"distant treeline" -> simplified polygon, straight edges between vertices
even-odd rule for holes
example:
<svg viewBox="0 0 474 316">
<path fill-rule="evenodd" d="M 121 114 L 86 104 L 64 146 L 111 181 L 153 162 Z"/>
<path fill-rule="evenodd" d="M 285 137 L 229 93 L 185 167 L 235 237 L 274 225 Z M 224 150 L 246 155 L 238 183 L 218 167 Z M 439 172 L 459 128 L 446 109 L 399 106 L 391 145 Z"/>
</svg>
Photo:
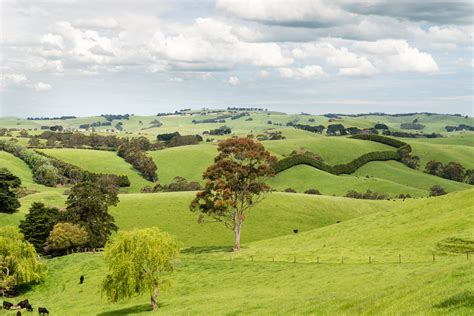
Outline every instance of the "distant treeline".
<svg viewBox="0 0 474 316">
<path fill-rule="evenodd" d="M 324 116 L 329 117 L 336 118 L 340 118 L 340 116 L 352 117 L 371 116 L 382 116 L 397 117 L 401 117 L 417 115 L 425 115 L 429 116 L 434 115 L 447 115 L 461 117 L 467 117 L 460 114 L 445 114 L 426 112 L 422 112 L 402 113 L 390 114 L 382 112 L 368 112 L 370 113 L 349 114 L 332 113 L 324 114 Z"/>
<path fill-rule="evenodd" d="M 111 120 L 106 122 L 96 122 L 89 124 L 83 124 L 79 125 L 79 128 L 82 129 L 86 129 L 98 127 L 103 126 L 111 126 L 112 124 Z"/>
<path fill-rule="evenodd" d="M 28 117 L 27 120 L 62 120 L 74 119 L 78 118 L 75 116 L 62 116 L 60 117 Z"/>
<path fill-rule="evenodd" d="M 227 110 L 238 111 L 268 111 L 268 109 L 259 108 L 249 107 L 227 107 Z"/>
<path fill-rule="evenodd" d="M 126 114 L 123 115 L 119 114 L 101 114 L 103 115 L 99 115 L 104 118 L 108 121 L 119 120 L 129 120 L 129 117 L 134 115 Z"/>
<path fill-rule="evenodd" d="M 471 126 L 463 124 L 459 124 L 456 128 L 456 126 L 445 126 L 445 128 L 447 131 L 448 132 L 459 131 L 466 130 L 470 131 L 474 131 L 474 126 Z"/>
<path fill-rule="evenodd" d="M 391 131 L 385 130 L 387 131 L 383 131 L 383 135 L 388 136 L 398 137 L 411 138 L 441 138 L 444 136 L 438 133 L 429 133 L 431 134 L 424 133 L 411 133 L 407 132 Z"/>
</svg>

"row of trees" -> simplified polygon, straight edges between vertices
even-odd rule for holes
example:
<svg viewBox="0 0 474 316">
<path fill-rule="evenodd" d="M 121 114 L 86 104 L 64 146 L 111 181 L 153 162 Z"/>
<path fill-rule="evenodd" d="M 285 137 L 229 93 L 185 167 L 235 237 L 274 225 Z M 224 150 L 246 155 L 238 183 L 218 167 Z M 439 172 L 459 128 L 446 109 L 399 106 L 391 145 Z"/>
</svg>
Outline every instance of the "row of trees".
<svg viewBox="0 0 474 316">
<path fill-rule="evenodd" d="M 451 162 L 444 164 L 441 162 L 432 160 L 427 163 L 425 167 L 425 171 L 430 174 L 445 178 L 451 180 L 459 182 L 465 182 L 470 184 L 474 184 L 474 169 L 467 169 L 459 163 L 455 162 Z"/>
<path fill-rule="evenodd" d="M 153 182 L 157 181 L 157 167 L 155 163 L 152 158 L 146 155 L 146 151 L 149 146 L 149 141 L 144 137 L 140 137 L 138 138 L 126 139 L 119 147 L 117 151 L 118 155 L 123 158 L 142 174 L 144 178 L 148 180 Z"/>
</svg>

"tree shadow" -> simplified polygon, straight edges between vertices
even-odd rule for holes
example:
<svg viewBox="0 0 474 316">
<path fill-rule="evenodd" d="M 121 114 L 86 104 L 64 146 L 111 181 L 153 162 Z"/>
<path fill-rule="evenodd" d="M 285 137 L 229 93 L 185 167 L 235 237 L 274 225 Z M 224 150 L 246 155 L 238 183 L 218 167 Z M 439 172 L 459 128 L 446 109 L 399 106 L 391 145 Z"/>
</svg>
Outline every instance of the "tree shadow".
<svg viewBox="0 0 474 316">
<path fill-rule="evenodd" d="M 457 307 L 455 308 L 464 307 L 470 308 L 474 307 L 474 293 L 470 291 L 464 291 L 466 292 L 459 293 L 450 297 L 443 301 L 438 304 L 434 305 L 435 308 L 450 308 Z"/>
<path fill-rule="evenodd" d="M 233 252 L 232 247 L 227 246 L 221 247 L 223 246 L 210 246 L 208 247 L 190 247 L 182 250 L 181 253 L 186 254 L 202 254 L 207 253 L 226 252 Z"/>
<path fill-rule="evenodd" d="M 137 314 L 141 313 L 150 312 L 152 311 L 152 308 L 150 304 L 140 304 L 142 305 L 137 305 L 124 308 L 105 312 L 103 312 L 96 315 L 100 316 L 119 316 Z M 158 304 L 159 308 L 160 308 L 165 305 L 160 303 Z"/>
</svg>

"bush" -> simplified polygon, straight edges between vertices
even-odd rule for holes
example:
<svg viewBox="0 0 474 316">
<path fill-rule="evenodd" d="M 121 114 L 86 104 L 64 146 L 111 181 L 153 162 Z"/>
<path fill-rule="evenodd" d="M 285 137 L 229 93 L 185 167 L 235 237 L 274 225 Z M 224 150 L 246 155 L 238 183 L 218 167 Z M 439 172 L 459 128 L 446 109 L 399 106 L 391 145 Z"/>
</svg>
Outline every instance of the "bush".
<svg viewBox="0 0 474 316">
<path fill-rule="evenodd" d="M 309 189 L 303 192 L 306 194 L 317 195 L 321 195 L 320 191 L 316 189 Z"/>
<path fill-rule="evenodd" d="M 49 253 L 60 254 L 67 254 L 70 250 L 86 245 L 89 240 L 89 235 L 84 227 L 76 224 L 66 223 L 57 223 L 52 229 L 47 239 L 46 244 L 45 250 Z"/>
<path fill-rule="evenodd" d="M 429 193 L 430 191 L 429 196 L 439 196 L 447 194 L 447 192 L 442 187 L 438 185 L 435 185 L 431 187 Z"/>
<path fill-rule="evenodd" d="M 297 191 L 292 188 L 287 188 L 283 191 L 289 193 L 297 193 L 295 192 Z"/>
<path fill-rule="evenodd" d="M 356 190 L 351 190 L 350 192 L 349 190 L 345 196 L 351 198 L 360 199 L 379 200 L 383 200 L 388 198 L 387 195 L 380 193 L 374 192 L 370 190 L 368 190 L 364 193 L 360 193 L 355 191 Z"/>
<path fill-rule="evenodd" d="M 142 189 L 142 193 L 168 192 L 194 191 L 201 190 L 201 185 L 197 182 L 189 182 L 184 178 L 178 176 L 174 178 L 172 183 L 165 185 L 158 184 L 153 187 L 146 186 Z"/>
</svg>

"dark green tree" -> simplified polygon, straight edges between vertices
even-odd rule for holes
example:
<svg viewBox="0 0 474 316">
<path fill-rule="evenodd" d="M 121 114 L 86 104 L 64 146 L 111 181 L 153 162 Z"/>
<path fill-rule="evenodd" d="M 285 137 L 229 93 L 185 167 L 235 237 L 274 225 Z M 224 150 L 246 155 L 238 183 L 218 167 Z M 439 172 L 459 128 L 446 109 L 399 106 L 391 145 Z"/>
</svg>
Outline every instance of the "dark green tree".
<svg viewBox="0 0 474 316">
<path fill-rule="evenodd" d="M 48 207 L 40 202 L 34 202 L 30 208 L 29 213 L 25 217 L 25 219 L 21 221 L 19 226 L 20 232 L 24 235 L 25 239 L 33 245 L 37 252 L 44 252 L 45 243 L 50 233 L 58 219 L 59 213 L 59 209 L 52 207 Z"/>
<path fill-rule="evenodd" d="M 0 212 L 5 213 L 12 213 L 16 211 L 20 207 L 20 203 L 13 189 L 19 188 L 21 184 L 21 180 L 5 168 L 0 168 Z"/>
<path fill-rule="evenodd" d="M 465 182 L 470 184 L 474 184 L 474 169 L 468 169 L 467 171 L 466 169 L 465 176 Z"/>
<path fill-rule="evenodd" d="M 447 194 L 447 192 L 442 187 L 438 185 L 435 185 L 430 188 L 430 192 L 429 196 L 439 196 Z"/>
<path fill-rule="evenodd" d="M 444 166 L 443 171 L 443 176 L 444 178 L 460 182 L 464 181 L 465 172 L 465 168 L 460 164 L 455 162 L 450 162 Z"/>
<path fill-rule="evenodd" d="M 119 201 L 116 187 L 110 186 L 105 187 L 93 182 L 86 181 L 76 184 L 71 190 L 66 202 L 67 210 L 64 215 L 64 221 L 80 225 L 84 227 L 89 235 L 89 239 L 88 246 L 93 247 L 103 247 L 113 231 L 117 231 L 118 227 L 115 225 L 113 216 L 108 213 L 108 207 L 117 205 Z"/>
<path fill-rule="evenodd" d="M 443 167 L 444 167 L 442 163 L 438 161 L 431 160 L 426 164 L 425 169 L 426 172 L 433 175 L 441 176 L 443 171 Z"/>
</svg>

